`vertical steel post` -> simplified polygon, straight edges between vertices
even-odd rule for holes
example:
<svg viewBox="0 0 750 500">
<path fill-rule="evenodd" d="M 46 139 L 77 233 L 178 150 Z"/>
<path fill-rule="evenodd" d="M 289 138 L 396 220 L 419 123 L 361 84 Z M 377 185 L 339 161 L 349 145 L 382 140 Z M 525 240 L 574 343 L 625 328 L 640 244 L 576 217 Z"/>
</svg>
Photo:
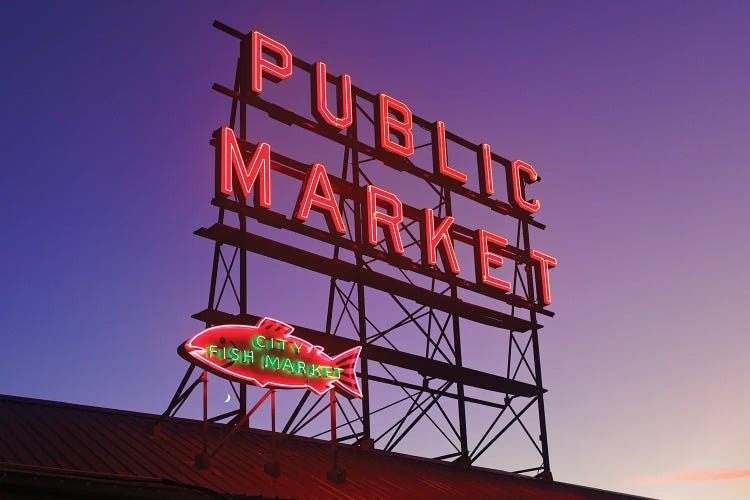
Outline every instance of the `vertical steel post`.
<svg viewBox="0 0 750 500">
<path fill-rule="evenodd" d="M 358 270 L 363 270 L 365 266 L 361 249 L 364 245 L 363 226 L 363 206 L 360 185 L 360 176 L 359 153 L 356 149 L 352 149 L 352 183 L 359 192 L 354 194 L 354 214 L 355 238 L 357 246 L 355 253 L 356 266 Z M 362 441 L 371 441 L 368 363 L 365 350 L 360 359 L 360 363 L 362 399 Z M 365 300 L 365 287 L 360 280 L 357 280 L 357 301 L 359 337 L 361 345 L 365 346 L 367 342 L 367 330 Z M 354 112 L 354 120 L 349 129 L 349 137 L 357 142 L 357 113 L 356 96 L 352 96 L 352 105 Z"/>
<path fill-rule="evenodd" d="M 530 311 L 530 319 L 532 324 L 531 335 L 535 372 L 535 378 L 537 390 L 537 400 L 540 431 L 539 439 L 541 444 L 543 464 L 543 470 L 539 475 L 540 478 L 552 480 L 552 475 L 550 467 L 547 436 L 545 410 L 544 403 L 544 393 L 542 377 L 538 333 L 538 326 L 536 313 L 532 308 Z M 525 266 L 529 299 L 532 303 L 536 301 L 536 288 L 534 282 L 532 269 L 530 265 Z M 522 222 L 522 226 L 525 254 L 529 256 L 530 246 L 530 240 L 528 222 Z"/>
<path fill-rule="evenodd" d="M 273 477 L 279 477 L 281 474 L 280 465 L 278 459 L 276 442 L 277 438 L 276 433 L 276 404 L 275 389 L 269 389 L 268 393 L 270 393 L 271 403 L 271 462 L 264 464 L 264 469 L 266 473 Z"/>
<path fill-rule="evenodd" d="M 330 281 L 327 313 L 326 318 L 326 326 L 325 333 L 331 334 L 334 304 L 335 303 L 336 277 L 331 277 Z M 350 148 L 349 145 L 345 146 L 341 178 L 345 181 L 347 180 Z M 339 212 L 344 215 L 346 209 L 345 196 L 341 195 L 338 205 Z M 336 245 L 333 251 L 333 259 L 339 259 L 340 247 Z"/>
<path fill-rule="evenodd" d="M 336 423 L 336 400 L 335 389 L 331 388 L 329 392 L 330 394 L 330 401 L 331 435 L 332 455 L 333 459 L 333 463 L 332 470 L 338 470 L 337 452 L 338 448 L 337 446 Z"/>
<path fill-rule="evenodd" d="M 271 445 L 272 451 L 272 458 L 273 462 L 277 462 L 276 439 L 276 401 L 275 392 L 276 392 L 273 388 L 271 391 L 271 415 L 272 437 L 272 441 Z"/>
<path fill-rule="evenodd" d="M 459 422 L 459 433 L 461 453 L 459 460 L 467 465 L 470 464 L 468 445 L 464 384 L 458 381 L 456 385 Z M 461 369 L 462 365 L 460 319 L 456 313 L 451 315 L 452 322 L 455 356 L 455 366 Z M 451 194 L 449 190 L 443 188 L 442 192 L 446 210 L 446 216 L 453 216 L 452 211 Z M 450 283 L 450 295 L 452 301 L 457 302 L 458 298 L 457 286 L 454 283 Z"/>
<path fill-rule="evenodd" d="M 208 379 L 206 370 L 204 370 L 202 375 L 203 389 L 203 448 L 202 453 L 203 457 L 207 457 L 207 442 L 208 424 L 207 383 Z"/>
<path fill-rule="evenodd" d="M 247 315 L 247 252 L 243 249 L 239 249 L 239 263 L 240 267 L 239 272 L 240 302 L 239 307 L 241 315 Z M 248 93 L 250 86 L 248 80 L 248 72 L 243 69 L 251 67 L 247 57 L 248 50 L 243 50 L 241 46 L 239 62 L 240 66 L 240 88 L 242 93 Z M 240 106 L 240 138 L 247 141 L 247 104 L 241 101 Z M 239 389 L 239 411 L 238 415 L 244 415 L 247 411 L 247 388 L 245 384 L 240 384 Z M 238 212 L 239 222 L 239 228 L 243 235 L 247 232 L 246 225 L 247 220 L 244 214 Z M 238 193 L 237 188 L 234 193 Z"/>
<path fill-rule="evenodd" d="M 345 469 L 339 468 L 338 461 L 338 450 L 336 428 L 336 394 L 335 389 L 331 388 L 330 391 L 330 403 L 329 403 L 331 414 L 331 431 L 330 429 L 332 452 L 332 468 L 327 473 L 327 479 L 335 483 L 340 484 L 345 483 L 346 476 Z"/>
<path fill-rule="evenodd" d="M 203 403 L 202 450 L 195 458 L 195 466 L 201 469 L 206 469 L 210 467 L 210 458 L 208 452 L 208 419 L 207 396 L 207 371 L 204 369 L 200 379 L 203 383 Z"/>
</svg>

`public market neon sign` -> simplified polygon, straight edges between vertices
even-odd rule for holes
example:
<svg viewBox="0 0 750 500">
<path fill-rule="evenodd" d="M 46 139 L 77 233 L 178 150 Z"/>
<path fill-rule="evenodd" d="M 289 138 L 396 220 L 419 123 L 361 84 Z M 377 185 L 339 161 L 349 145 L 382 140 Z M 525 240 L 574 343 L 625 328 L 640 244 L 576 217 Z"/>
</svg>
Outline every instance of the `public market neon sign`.
<svg viewBox="0 0 750 500">
<path fill-rule="evenodd" d="M 222 126 L 217 137 L 219 179 L 217 192 L 223 195 L 239 194 L 245 199 L 253 192 L 255 206 L 270 210 L 272 203 L 272 153 L 270 143 L 258 142 L 248 160 L 244 159 L 233 129 Z M 402 256 L 404 251 L 400 230 L 404 223 L 404 206 L 396 194 L 369 184 L 358 188 L 363 209 L 364 231 L 367 243 L 377 247 L 381 231 L 389 253 Z M 382 93 L 377 95 L 374 144 L 377 149 L 406 159 L 414 154 L 413 115 L 407 104 Z M 314 162 L 305 176 L 292 216 L 297 221 L 306 222 L 313 210 L 323 215 L 331 234 L 346 235 L 347 231 L 334 194 L 334 188 L 324 165 Z M 293 77 L 294 57 L 285 45 L 254 30 L 249 38 L 250 91 L 258 95 L 262 94 L 264 79 L 277 83 Z M 321 123 L 344 131 L 353 124 L 352 84 L 350 75 L 342 74 L 335 85 L 337 108 L 335 113 L 328 109 L 327 71 L 325 63 L 317 62 L 311 72 L 311 113 Z M 422 264 L 436 268 L 439 253 L 446 275 L 459 275 L 461 267 L 455 252 L 452 227 L 456 221 L 452 216 L 437 220 L 430 208 L 425 208 L 420 215 Z M 492 275 L 492 270 L 502 267 L 509 243 L 505 237 L 480 228 L 473 234 L 475 279 L 477 284 L 507 293 L 511 292 L 511 283 Z M 517 159 L 512 161 L 506 170 L 506 186 L 510 206 L 520 214 L 531 215 L 540 209 L 540 200 L 525 198 L 525 187 L 540 179 L 532 164 Z M 448 163 L 445 122 L 437 121 L 431 126 L 433 174 L 452 185 L 461 186 L 467 183 L 469 175 Z M 541 307 L 551 304 L 551 293 L 549 271 L 558 264 L 553 256 L 530 248 L 525 257 L 533 267 L 540 285 L 537 301 Z M 477 150 L 478 196 L 489 199 L 495 192 L 490 145 L 482 143 Z"/>
<path fill-rule="evenodd" d="M 190 362 L 225 378 L 243 383 L 251 383 L 261 387 L 306 388 L 319 395 L 335 388 L 358 398 L 362 397 L 355 370 L 361 347 L 357 346 L 332 357 L 325 353 L 322 348 L 291 334 L 295 328 L 285 323 L 265 316 L 255 326 L 241 325 L 225 325 L 208 328 L 199 332 L 180 346 L 179 353 Z"/>
</svg>

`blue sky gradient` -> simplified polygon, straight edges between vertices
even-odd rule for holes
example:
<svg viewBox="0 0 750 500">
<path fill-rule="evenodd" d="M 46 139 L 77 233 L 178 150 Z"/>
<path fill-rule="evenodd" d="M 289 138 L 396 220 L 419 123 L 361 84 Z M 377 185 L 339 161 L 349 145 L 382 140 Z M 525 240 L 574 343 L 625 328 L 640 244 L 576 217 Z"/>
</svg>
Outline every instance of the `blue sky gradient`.
<svg viewBox="0 0 750 500">
<path fill-rule="evenodd" d="M 331 74 L 349 73 L 358 87 L 395 96 L 426 120 L 445 120 L 448 129 L 474 142 L 488 142 L 498 154 L 531 162 L 544 179 L 532 192 L 543 203 L 538 218 L 549 226 L 533 240 L 560 261 L 551 278 L 555 318 L 546 320 L 541 341 L 552 468 L 557 480 L 665 498 L 745 498 L 750 496 L 749 419 L 750 344 L 744 308 L 748 306 L 750 183 L 750 54 L 746 34 L 750 6 L 744 2 L 571 2 L 372 3 L 340 2 L 75 2 L 7 2 L 0 6 L 0 117 L 2 240 L 0 256 L 4 362 L 0 366 L 0 393 L 161 413 L 186 367 L 175 347 L 201 326 L 189 315 L 205 307 L 213 246 L 191 233 L 214 222 L 211 131 L 228 121 L 229 101 L 209 88 L 214 81 L 231 87 L 237 48 L 234 40 L 210 27 L 214 18 L 242 30 L 257 29 L 282 42 L 304 61 L 325 61 Z M 307 317 L 323 318 L 325 301 L 302 290 L 272 287 L 265 293 L 249 292 L 259 312 L 292 322 Z M 276 124 L 253 132 L 302 162 L 326 159 L 323 147 Z M 258 280 L 282 272 L 296 272 L 267 267 Z M 477 228 L 483 220 L 457 222 Z"/>
</svg>

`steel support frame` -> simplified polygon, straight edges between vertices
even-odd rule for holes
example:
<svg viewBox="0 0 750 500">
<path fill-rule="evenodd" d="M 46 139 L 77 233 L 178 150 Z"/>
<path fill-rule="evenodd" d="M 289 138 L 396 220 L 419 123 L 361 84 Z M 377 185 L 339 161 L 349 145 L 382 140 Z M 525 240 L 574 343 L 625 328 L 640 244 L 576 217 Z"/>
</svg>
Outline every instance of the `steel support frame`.
<svg viewBox="0 0 750 500">
<path fill-rule="evenodd" d="M 367 348 L 380 339 L 396 349 L 388 333 L 408 327 L 421 333 L 425 341 L 424 360 L 446 362 L 459 369 L 463 368 L 461 345 L 461 315 L 419 304 L 415 309 L 394 293 L 388 293 L 403 318 L 390 328 L 378 328 L 367 312 L 367 284 L 361 279 L 346 279 L 332 274 L 330 278 L 325 334 L 336 336 L 345 328 L 352 327 L 363 350 L 359 374 L 364 398 L 357 404 L 346 398 L 348 405 L 330 403 L 318 409 L 324 397 L 303 393 L 285 425 L 282 434 L 300 434 L 328 408 L 339 411 L 344 423 L 336 424 L 334 412 L 331 429 L 334 437 L 338 428 L 349 427 L 350 433 L 335 438 L 337 442 L 352 441 L 363 447 L 372 447 L 382 442 L 386 451 L 396 450 L 400 442 L 422 422 L 427 420 L 441 434 L 454 451 L 433 458 L 469 465 L 477 461 L 488 449 L 511 429 L 521 428 L 541 457 L 538 465 L 517 469 L 518 473 L 533 473 L 538 477 L 551 480 L 540 356 L 537 314 L 552 315 L 548 311 L 535 307 L 534 277 L 527 258 L 531 247 L 529 227 L 545 228 L 533 219 L 518 217 L 516 241 L 513 250 L 514 266 L 513 292 L 527 297 L 528 303 L 511 303 L 511 317 L 521 319 L 516 312 L 528 310 L 528 332 L 519 332 L 510 327 L 505 328 L 509 337 L 505 378 L 513 382 L 531 376 L 535 390 L 533 395 L 521 396 L 512 392 L 501 393 L 503 403 L 466 396 L 463 380 L 444 380 L 435 388 L 429 383 L 442 380 L 423 375 L 421 385 L 402 381 L 383 361 L 373 361 L 367 354 Z M 215 238 L 207 312 L 228 310 L 227 298 L 234 299 L 239 318 L 250 322 L 247 299 L 248 283 L 248 250 L 235 242 Z M 358 137 L 357 123 L 361 120 L 374 121 L 357 99 L 373 97 L 355 87 L 353 94 L 354 122 L 345 135 L 337 137 L 344 150 L 340 179 L 356 188 L 370 183 L 363 164 L 371 160 L 392 161 L 364 147 Z M 232 98 L 229 126 L 239 132 L 239 139 L 247 143 L 247 106 L 264 107 L 270 116 L 282 114 L 292 123 L 295 119 L 294 114 L 264 101 L 247 91 L 242 72 L 246 51 L 240 51 L 233 90 L 215 84 L 214 89 Z M 361 273 L 371 272 L 375 261 L 363 235 L 361 197 L 355 195 L 348 198 L 340 192 L 339 206 L 350 234 L 354 235 L 354 243 L 346 248 L 354 253 L 354 267 Z M 247 217 L 258 215 L 237 195 L 234 201 L 213 200 L 218 209 L 218 224 L 224 224 L 227 209 L 238 216 L 238 230 L 247 233 Z M 421 175 L 439 198 L 433 210 L 440 219 L 453 214 L 452 191 L 467 196 L 460 188 L 432 182 L 432 177 Z M 483 431 L 467 424 L 467 405 L 478 405 L 496 409 L 498 415 Z M 409 404 L 400 419 L 375 436 L 371 416 L 402 404 Z M 164 414 L 173 416 L 201 380 L 186 384 L 194 368 L 191 364 Z M 231 423 L 242 426 L 242 417 L 247 414 L 247 386 L 231 384 L 238 401 L 238 409 L 207 420 L 220 420 L 232 417 Z M 371 406 L 371 390 L 381 390 L 385 385 L 401 388 L 402 396 L 379 407 Z M 433 276 L 430 289 L 456 303 L 460 298 L 459 282 L 445 283 Z M 522 419 L 535 405 L 539 436 L 533 436 Z M 216 27 L 246 43 L 247 35 L 215 21 Z M 407 224 L 402 234 L 408 235 L 407 245 L 419 244 L 419 233 Z M 517 216 L 513 208 L 501 205 L 487 205 L 499 213 Z M 458 416 L 457 426 L 449 418 L 446 405 L 452 405 Z M 333 242 L 332 260 L 338 260 L 342 246 Z M 398 268 L 401 278 L 413 284 L 408 269 Z M 449 133 L 447 138 L 464 146 L 469 142 Z M 388 376 L 371 374 L 372 365 L 382 369 Z M 311 66 L 295 58 L 295 66 Z M 205 319 L 206 326 L 214 326 L 215 320 Z M 415 116 L 415 123 L 425 125 L 424 121 Z M 493 156 L 496 161 L 507 162 L 504 158 Z M 381 242 L 380 250 L 387 254 L 387 249 Z M 428 318 L 427 328 L 419 322 Z"/>
</svg>

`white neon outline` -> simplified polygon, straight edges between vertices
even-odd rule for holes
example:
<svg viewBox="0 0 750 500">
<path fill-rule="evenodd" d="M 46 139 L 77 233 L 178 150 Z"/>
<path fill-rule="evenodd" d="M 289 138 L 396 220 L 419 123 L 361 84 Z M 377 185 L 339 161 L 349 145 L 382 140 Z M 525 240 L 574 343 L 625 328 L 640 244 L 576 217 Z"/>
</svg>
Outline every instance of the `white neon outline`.
<svg viewBox="0 0 750 500">
<path fill-rule="evenodd" d="M 368 184 L 366 187 L 366 199 L 368 214 L 367 218 L 368 242 L 375 247 L 378 243 L 377 230 L 379 224 L 384 226 L 383 232 L 386 239 L 385 227 L 388 227 L 392 245 L 396 253 L 403 255 L 404 251 L 404 246 L 400 234 L 400 230 L 398 226 L 403 220 L 403 207 L 399 198 L 394 194 L 372 185 Z M 394 214 L 392 215 L 377 211 L 377 203 L 379 199 L 389 203 L 393 209 Z"/>
<path fill-rule="evenodd" d="M 540 207 L 540 201 L 536 199 L 528 201 L 523 198 L 522 193 L 521 179 L 520 172 L 522 171 L 526 173 L 529 179 L 529 184 L 538 181 L 538 175 L 533 166 L 521 160 L 516 159 L 511 162 L 511 170 L 513 191 L 512 195 L 515 202 L 518 207 L 530 213 L 536 212 Z"/>
<path fill-rule="evenodd" d="M 318 163 L 314 163 L 306 177 L 306 181 L 303 193 L 299 203 L 295 210 L 294 217 L 304 222 L 308 219 L 313 205 L 324 211 L 324 216 L 328 224 L 332 222 L 338 233 L 346 234 L 346 228 L 335 198 L 333 189 L 331 185 L 324 165 Z M 317 187 L 320 186 L 324 194 L 322 195 L 317 194 Z"/>
<path fill-rule="evenodd" d="M 228 127 L 221 127 L 221 137 L 220 154 L 221 158 L 220 173 L 221 177 L 220 181 L 222 193 L 229 195 L 233 192 L 232 173 L 236 171 L 245 199 L 249 196 L 253 186 L 260 176 L 260 189 L 258 195 L 258 204 L 269 209 L 271 205 L 271 149 L 269 143 L 259 142 L 252 157 L 246 164 L 242 158 L 241 152 L 233 130 Z"/>
<path fill-rule="evenodd" d="M 507 292 L 511 292 L 511 285 L 508 281 L 489 275 L 490 268 L 497 268 L 502 267 L 503 261 L 502 256 L 489 251 L 489 242 L 505 248 L 508 244 L 508 240 L 503 237 L 482 229 L 477 230 L 479 266 L 481 273 L 481 282 Z"/>
<path fill-rule="evenodd" d="M 345 129 L 353 123 L 353 109 L 351 93 L 351 77 L 345 73 L 341 75 L 339 81 L 339 86 L 343 111 L 343 116 L 339 117 L 330 112 L 327 107 L 326 66 L 324 62 L 315 62 L 315 78 L 316 104 L 317 111 L 321 115 L 325 122 L 339 129 Z"/>
<path fill-rule="evenodd" d="M 434 160 L 433 165 L 435 174 L 444 175 L 463 184 L 467 182 L 468 178 L 467 174 L 454 169 L 448 165 L 447 152 L 447 144 L 445 127 L 445 123 L 441 121 L 434 122 L 435 139 L 437 142 L 437 156 Z"/>
<path fill-rule="evenodd" d="M 411 111 L 404 103 L 393 98 L 384 93 L 378 94 L 379 104 L 379 128 L 378 135 L 380 148 L 397 154 L 404 157 L 411 156 L 414 152 L 414 147 L 412 130 L 413 124 Z M 404 145 L 390 140 L 390 129 L 398 130 L 404 137 Z M 388 111 L 392 109 L 399 112 L 404 118 L 403 122 L 391 117 Z"/>
<path fill-rule="evenodd" d="M 322 346 L 312 344 L 304 339 L 291 335 L 294 330 L 292 326 L 284 322 L 268 317 L 262 317 L 255 326 L 234 324 L 214 326 L 196 333 L 188 340 L 184 344 L 185 351 L 200 364 L 209 366 L 236 379 L 246 380 L 262 388 L 269 386 L 285 388 L 306 388 L 321 396 L 336 385 L 355 397 L 362 398 L 362 393 L 356 373 L 356 364 L 359 359 L 361 346 L 356 346 L 333 357 L 325 353 Z M 204 348 L 193 344 L 196 339 L 208 333 L 221 332 L 221 330 L 251 329 L 253 333 L 257 333 L 261 325 L 268 320 L 290 329 L 280 337 L 289 341 L 296 342 L 304 347 L 308 347 L 304 354 L 309 354 L 314 350 L 318 351 L 317 355 L 327 358 L 329 362 L 341 358 L 348 357 L 352 354 L 357 353 L 352 365 L 352 373 L 356 386 L 356 392 L 340 383 L 340 379 L 329 380 L 323 385 L 327 389 L 320 391 L 306 383 L 298 384 L 287 384 L 269 381 L 262 383 L 254 377 L 246 376 L 235 373 L 212 361 L 206 357 L 202 357 L 206 352 Z"/>
<path fill-rule="evenodd" d="M 293 71 L 293 56 L 287 47 L 281 43 L 257 31 L 252 31 L 251 36 L 251 90 L 257 94 L 261 94 L 262 90 L 263 73 L 266 73 L 280 80 L 283 80 L 291 76 Z M 280 56 L 282 61 L 282 67 L 263 58 L 263 51 L 264 47 L 270 49 Z"/>
<path fill-rule="evenodd" d="M 539 275 L 541 279 L 542 296 L 542 300 L 545 305 L 549 305 L 551 302 L 551 292 L 549 274 L 549 269 L 556 267 L 558 262 L 556 258 L 533 249 L 530 249 L 530 257 L 539 263 Z"/>
<path fill-rule="evenodd" d="M 450 228 L 456 219 L 451 216 L 447 216 L 441 221 L 436 231 L 434 223 L 434 212 L 430 207 L 423 210 L 424 215 L 425 229 L 425 241 L 423 243 L 426 253 L 426 258 L 428 265 L 437 265 L 437 247 L 441 242 L 445 251 L 451 272 L 457 275 L 461 272 L 455 251 L 454 245 L 449 233 Z M 442 265 L 445 267 L 445 260 Z"/>
<path fill-rule="evenodd" d="M 483 142 L 480 146 L 480 151 L 479 156 L 481 161 L 480 166 L 482 173 L 479 178 L 480 180 L 480 190 L 483 195 L 490 196 L 494 193 L 494 183 L 492 165 L 492 161 L 490 145 Z"/>
</svg>

